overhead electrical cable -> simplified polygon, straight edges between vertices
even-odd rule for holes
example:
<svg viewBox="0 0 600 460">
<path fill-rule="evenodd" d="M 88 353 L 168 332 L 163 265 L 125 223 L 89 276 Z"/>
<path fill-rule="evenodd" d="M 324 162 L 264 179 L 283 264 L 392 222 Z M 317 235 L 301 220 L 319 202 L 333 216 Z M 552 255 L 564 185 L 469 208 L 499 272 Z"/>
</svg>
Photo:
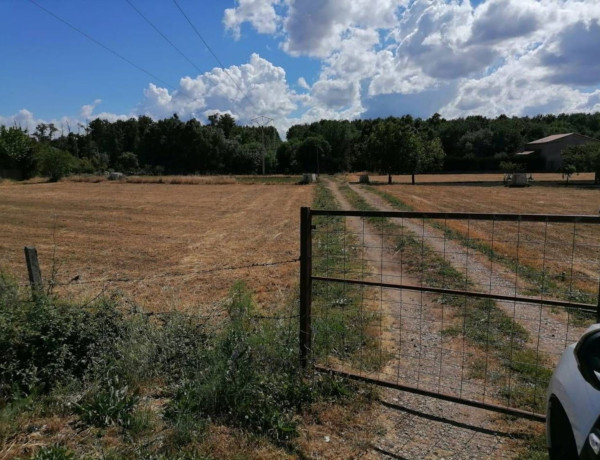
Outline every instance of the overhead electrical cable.
<svg viewBox="0 0 600 460">
<path fill-rule="evenodd" d="M 231 75 L 226 68 L 217 55 L 212 49 L 198 30 L 184 11 L 180 6 L 177 1 L 178 0 L 173 0 L 174 3 L 184 17 L 190 25 L 196 34 L 200 39 L 207 49 L 211 54 L 219 65 L 219 66 L 231 80 L 242 94 L 244 94 L 244 92 L 240 86 Z"/>
<path fill-rule="evenodd" d="M 167 42 L 185 59 L 199 72 L 203 74 L 203 70 L 201 69 L 190 59 L 163 33 L 129 0 L 125 0 L 138 14 L 140 16 Z"/>
<path fill-rule="evenodd" d="M 85 32 L 41 5 L 34 0 L 29 0 L 29 2 L 33 4 L 48 14 L 77 32 L 104 49 L 132 66 L 138 70 L 144 73 L 171 90 L 177 92 L 177 94 L 182 96 L 192 101 L 204 103 L 201 99 L 196 98 L 189 95 L 184 92 L 178 91 L 176 87 L 172 85 L 150 72 L 101 42 Z"/>
<path fill-rule="evenodd" d="M 72 24 L 41 5 L 34 0 L 29 0 L 29 2 L 33 4 L 53 17 L 77 32 L 104 49 L 152 78 L 157 81 L 170 88 L 174 89 L 172 86 L 162 79 L 158 77 L 149 71 L 143 68 L 124 56 L 104 44 Z"/>
<path fill-rule="evenodd" d="M 111 48 L 61 17 L 40 4 L 35 0 L 29 0 L 29 2 L 78 33 L 128 64 L 180 95 L 192 101 L 205 103 L 204 101 L 177 90 L 177 88 L 167 82 Z M 243 96 L 242 100 L 248 99 L 249 103 L 256 108 L 254 103 L 242 89 L 207 42 L 178 3 L 177 0 L 172 0 L 180 12 L 184 17 L 223 71 L 237 88 Z M 191 64 L 199 71 L 203 72 L 178 48 L 147 18 L 133 5 L 131 1 L 126 0 L 133 9 L 145 20 Z"/>
</svg>

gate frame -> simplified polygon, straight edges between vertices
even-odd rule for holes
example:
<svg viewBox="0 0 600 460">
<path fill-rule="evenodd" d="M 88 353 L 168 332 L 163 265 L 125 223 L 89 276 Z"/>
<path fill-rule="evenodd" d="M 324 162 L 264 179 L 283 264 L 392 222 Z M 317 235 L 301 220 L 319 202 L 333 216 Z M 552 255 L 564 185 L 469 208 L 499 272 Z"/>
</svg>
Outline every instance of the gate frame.
<svg viewBox="0 0 600 460">
<path fill-rule="evenodd" d="M 300 218 L 300 303 L 299 346 L 301 367 L 306 371 L 311 360 L 312 344 L 312 280 L 334 282 L 366 286 L 456 295 L 552 306 L 573 308 L 596 314 L 596 322 L 600 324 L 600 276 L 599 280 L 597 305 L 518 296 L 497 295 L 463 290 L 455 290 L 430 287 L 335 278 L 312 275 L 312 231 L 316 228 L 312 223 L 312 216 L 321 216 L 405 218 L 522 222 L 600 224 L 600 216 L 586 215 L 521 214 L 507 213 L 422 212 L 408 211 L 355 211 L 333 210 L 313 210 L 309 207 L 301 207 Z M 422 395 L 536 421 L 545 422 L 546 415 L 520 409 L 472 400 L 442 393 L 425 390 L 411 385 L 403 385 L 324 367 L 313 365 L 316 371 Z"/>
</svg>

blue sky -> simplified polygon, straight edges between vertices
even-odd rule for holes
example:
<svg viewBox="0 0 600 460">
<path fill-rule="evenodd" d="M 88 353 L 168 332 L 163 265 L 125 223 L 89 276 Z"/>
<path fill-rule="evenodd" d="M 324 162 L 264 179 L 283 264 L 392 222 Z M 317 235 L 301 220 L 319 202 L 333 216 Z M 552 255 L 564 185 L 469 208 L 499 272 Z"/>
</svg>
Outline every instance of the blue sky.
<svg viewBox="0 0 600 460">
<path fill-rule="evenodd" d="M 224 72 L 172 0 L 34 0 L 40 5 L 149 72 L 153 77 L 131 66 L 27 0 L 0 0 L 0 38 L 2 57 L 0 75 L 0 124 L 16 123 L 32 130 L 40 121 L 73 127 L 99 116 L 111 120 L 144 114 L 158 119 L 176 113 L 183 118 L 195 117 L 203 121 L 214 111 L 231 113 L 243 124 L 258 114 L 270 116 L 282 134 L 290 125 L 326 118 L 355 118 L 410 114 L 427 118 L 436 111 L 449 118 L 471 114 L 496 115 L 530 115 L 539 112 L 600 111 L 600 2 L 593 0 L 283 0 L 176 0 L 222 62 Z M 130 2 L 194 63 L 190 64 L 130 6 Z"/>
</svg>

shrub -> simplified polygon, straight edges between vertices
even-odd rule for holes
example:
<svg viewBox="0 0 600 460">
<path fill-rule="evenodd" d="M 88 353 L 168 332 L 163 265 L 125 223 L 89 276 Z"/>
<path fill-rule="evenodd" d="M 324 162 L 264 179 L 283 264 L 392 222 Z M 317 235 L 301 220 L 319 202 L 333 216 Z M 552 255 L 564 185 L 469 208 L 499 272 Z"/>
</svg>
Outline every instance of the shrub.
<svg viewBox="0 0 600 460">
<path fill-rule="evenodd" d="M 58 383 L 66 381 L 71 378 L 81 378 L 95 360 L 102 354 L 112 349 L 117 338 L 123 335 L 124 329 L 123 318 L 111 301 L 104 301 L 93 307 L 84 309 L 57 301 L 46 296 L 33 302 L 19 300 L 17 288 L 4 277 L 0 277 L 0 397 L 8 398 L 22 394 L 30 394 L 35 391 L 48 392 Z"/>
<path fill-rule="evenodd" d="M 122 152 L 117 158 L 115 167 L 120 171 L 124 172 L 128 174 L 132 174 L 138 172 L 139 168 L 139 163 L 138 158 L 136 154 L 132 152 Z"/>
<path fill-rule="evenodd" d="M 48 177 L 50 182 L 55 182 L 68 175 L 76 169 L 77 165 L 77 160 L 69 153 L 40 143 L 36 155 L 36 161 L 39 173 L 43 176 Z"/>
<path fill-rule="evenodd" d="M 248 291 L 243 284 L 237 284 L 232 291 L 228 310 L 230 319 L 227 325 L 214 340 L 214 344 L 207 352 L 204 365 L 185 377 L 182 383 L 177 386 L 174 397 L 167 410 L 167 416 L 173 420 L 184 419 L 190 415 L 215 420 L 219 422 L 245 428 L 264 435 L 278 443 L 286 443 L 297 435 L 297 424 L 295 416 L 302 407 L 318 399 L 347 394 L 342 385 L 328 377 L 306 379 L 299 367 L 296 346 L 296 330 L 287 323 L 257 321 L 254 304 Z"/>
<path fill-rule="evenodd" d="M 40 402 L 39 394 L 54 392 L 46 400 L 59 403 L 61 409 L 76 412 L 85 424 L 101 427 L 118 425 L 132 435 L 146 430 L 151 416 L 138 407 L 138 389 L 160 388 L 160 397 L 168 401 L 164 415 L 170 440 L 165 449 L 195 443 L 209 423 L 215 422 L 240 428 L 284 445 L 297 435 L 297 415 L 306 405 L 318 400 L 343 397 L 351 393 L 350 386 L 341 380 L 326 376 L 308 378 L 299 366 L 297 352 L 297 331 L 294 321 L 263 319 L 258 316 L 250 293 L 242 283 L 232 289 L 227 309 L 230 318 L 216 329 L 200 317 L 171 314 L 157 321 L 142 312 L 121 313 L 115 300 L 101 300 L 94 306 L 81 307 L 44 297 L 32 302 L 20 300 L 15 283 L 0 275 L 0 405 L 4 404 L 6 424 L 14 420 L 14 410 L 24 394 Z"/>
</svg>

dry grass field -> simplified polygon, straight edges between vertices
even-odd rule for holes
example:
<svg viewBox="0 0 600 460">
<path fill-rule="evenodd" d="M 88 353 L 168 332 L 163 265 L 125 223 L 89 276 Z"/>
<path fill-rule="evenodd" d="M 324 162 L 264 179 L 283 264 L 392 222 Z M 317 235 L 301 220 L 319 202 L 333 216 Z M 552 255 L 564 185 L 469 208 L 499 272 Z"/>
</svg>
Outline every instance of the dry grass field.
<svg viewBox="0 0 600 460">
<path fill-rule="evenodd" d="M 550 182 L 561 179 L 559 174 L 537 174 L 535 185 L 525 188 L 512 188 L 492 183 L 492 176 L 498 181 L 501 175 L 482 175 L 470 177 L 475 183 L 469 184 L 469 176 L 418 176 L 419 185 L 399 184 L 374 186 L 374 189 L 387 192 L 415 210 L 420 211 L 495 213 L 569 214 L 598 215 L 600 204 L 600 190 L 560 184 L 550 186 Z M 448 221 L 448 226 L 470 238 L 480 240 L 500 253 L 533 268 L 546 270 L 556 277 L 562 276 L 565 288 L 576 287 L 591 293 L 597 292 L 598 262 L 600 255 L 600 226 L 594 225 L 553 224 L 535 223 L 486 223 L 471 221 Z M 458 181 L 454 184 L 440 182 L 444 179 Z"/>
<path fill-rule="evenodd" d="M 27 280 L 23 252 L 24 245 L 37 246 L 44 279 L 49 279 L 54 271 L 57 282 L 67 283 L 78 275 L 78 280 L 57 289 L 61 295 L 91 298 L 104 289 L 120 289 L 124 295 L 149 308 L 160 311 L 208 304 L 222 299 L 236 280 L 244 280 L 255 293 L 258 302 L 264 306 L 280 300 L 297 284 L 297 264 L 229 270 L 218 269 L 293 259 L 299 254 L 299 207 L 311 205 L 313 193 L 312 186 L 251 184 L 220 184 L 192 185 L 149 184 L 107 182 L 89 183 L 66 181 L 54 184 L 42 183 L 22 184 L 4 181 L 0 187 L 0 268 L 23 282 Z M 107 280 L 140 278 L 144 281 L 111 281 Z"/>
</svg>

